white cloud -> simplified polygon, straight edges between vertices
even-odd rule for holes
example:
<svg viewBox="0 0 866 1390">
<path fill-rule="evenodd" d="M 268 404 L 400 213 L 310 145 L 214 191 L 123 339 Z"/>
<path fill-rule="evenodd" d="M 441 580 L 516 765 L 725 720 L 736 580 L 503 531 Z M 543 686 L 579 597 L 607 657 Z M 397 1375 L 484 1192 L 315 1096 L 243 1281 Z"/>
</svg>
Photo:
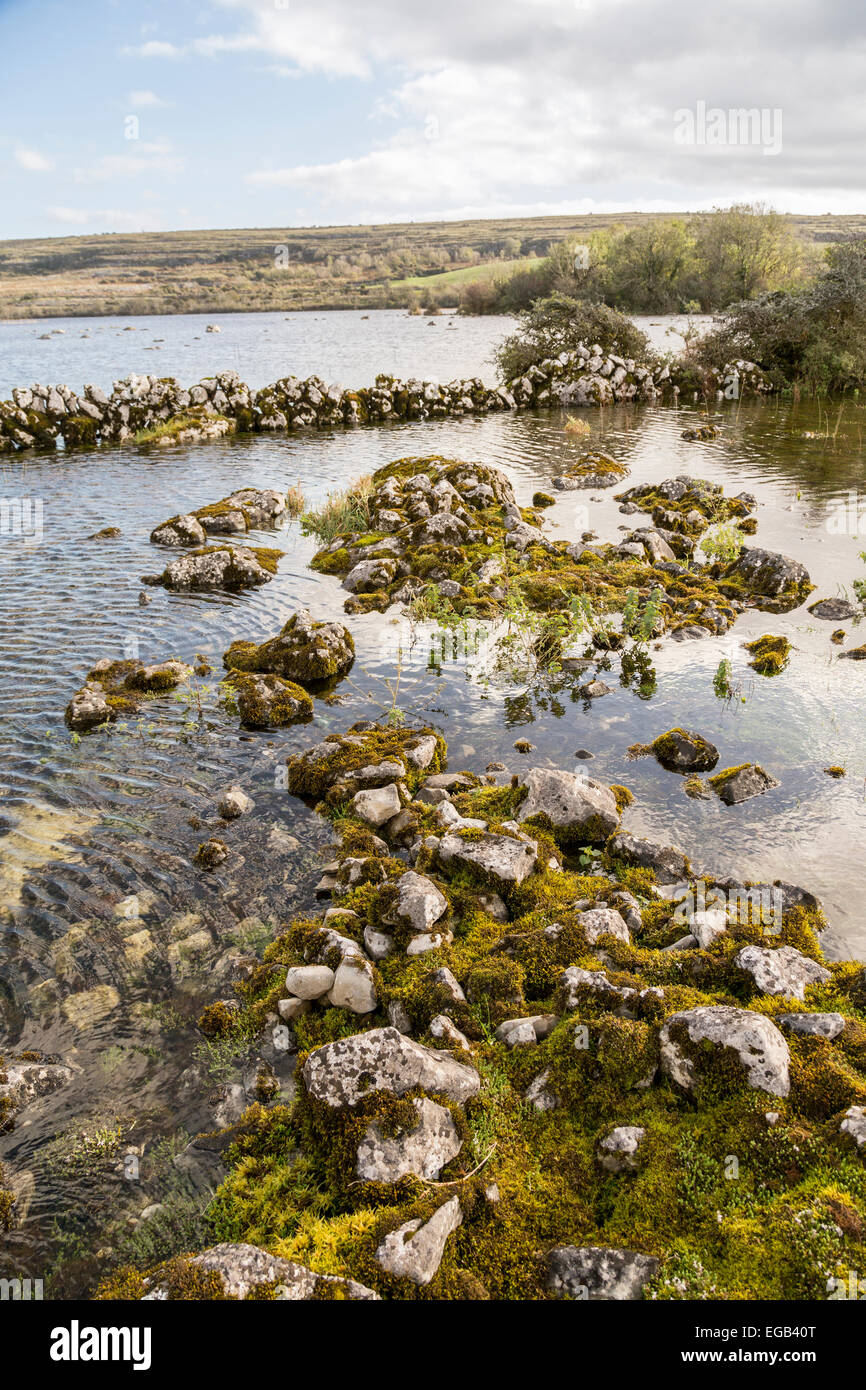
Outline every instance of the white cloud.
<svg viewBox="0 0 866 1390">
<path fill-rule="evenodd" d="M 53 162 L 39 151 L 31 148 L 20 147 L 14 150 L 14 159 L 21 168 L 33 172 L 50 172 L 54 167 Z"/>
<path fill-rule="evenodd" d="M 140 45 L 124 47 L 122 51 L 125 55 L 148 59 L 154 58 L 177 59 L 183 55 L 183 49 L 172 43 L 163 41 L 150 40 Z"/>
<path fill-rule="evenodd" d="M 308 200 L 330 220 L 384 220 L 476 210 L 593 206 L 602 211 L 643 207 L 689 209 L 743 198 L 761 198 L 782 206 L 862 204 L 862 148 L 866 124 L 861 100 L 864 11 L 851 0 L 765 0 L 729 0 L 724 13 L 695 6 L 692 0 L 669 0 L 663 16 L 644 0 L 479 0 L 443 0 L 424 6 L 397 0 L 292 0 L 291 9 L 276 9 L 272 0 L 222 0 L 223 7 L 241 13 L 274 59 L 286 59 L 307 73 L 377 78 L 370 114 L 393 120 L 396 130 L 351 158 L 255 169 L 246 177 L 253 188 L 289 190 Z M 782 109 L 782 152 L 770 160 L 753 146 L 732 144 L 721 148 L 676 143 L 674 113 L 702 101 L 709 107 Z M 381 73 L 390 77 L 390 90 L 381 91 Z"/>
<path fill-rule="evenodd" d="M 157 213 L 150 210 L 142 211 L 132 211 L 117 209 L 92 210 L 59 206 L 50 206 L 45 209 L 48 218 L 62 224 L 89 228 L 93 230 L 103 229 L 107 226 L 122 231 L 157 231 L 165 229 L 165 220 Z"/>
<path fill-rule="evenodd" d="M 147 107 L 165 107 L 169 104 L 152 91 L 147 89 L 131 90 L 127 96 L 127 104 L 132 107 L 142 108 Z"/>
<path fill-rule="evenodd" d="M 175 174 L 183 172 L 184 160 L 174 152 L 171 145 L 138 141 L 129 141 L 127 150 L 123 154 L 103 155 L 90 166 L 75 168 L 73 176 L 76 183 L 90 183 L 154 173 Z"/>
</svg>

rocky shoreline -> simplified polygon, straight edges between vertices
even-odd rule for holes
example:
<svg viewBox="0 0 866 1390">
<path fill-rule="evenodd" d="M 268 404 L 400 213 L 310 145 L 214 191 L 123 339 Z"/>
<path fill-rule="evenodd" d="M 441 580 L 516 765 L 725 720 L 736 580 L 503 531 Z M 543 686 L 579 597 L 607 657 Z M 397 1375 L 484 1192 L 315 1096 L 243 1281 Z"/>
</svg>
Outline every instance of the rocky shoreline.
<svg viewBox="0 0 866 1390">
<path fill-rule="evenodd" d="M 678 850 L 628 831 L 629 788 L 532 762 L 448 771 L 446 744 L 435 728 L 361 722 L 287 758 L 284 786 L 330 823 L 337 846 L 315 889 L 321 910 L 288 917 L 265 951 L 239 959 L 231 984 L 199 1017 L 200 1035 L 216 1044 L 248 1039 L 242 1078 L 213 1096 L 216 1129 L 197 1135 L 176 1162 L 204 1166 L 219 1185 L 209 1215 L 213 1244 L 156 1263 L 116 1268 L 96 1291 L 99 1298 L 438 1299 L 824 1298 L 832 1280 L 866 1256 L 866 977 L 862 963 L 823 961 L 821 904 L 804 887 L 703 874 Z M 587 676 L 607 652 L 640 640 L 638 617 L 649 613 L 648 633 L 684 641 L 724 630 L 747 605 L 777 613 L 801 603 L 813 587 L 798 561 L 744 545 L 736 559 L 695 565 L 695 547 L 711 525 L 733 525 L 749 536 L 755 500 L 685 476 L 621 494 L 621 512 L 648 511 L 653 522 L 615 545 L 550 541 L 535 510 L 517 508 L 505 477 L 480 465 L 428 458 L 401 460 L 376 473 L 366 497 L 372 532 L 339 534 L 315 557 L 313 568 L 342 577 L 350 613 L 435 598 L 456 613 L 495 620 L 514 591 L 542 618 L 577 596 L 590 601 L 582 648 L 559 653 L 563 668 Z M 234 642 L 223 657 L 235 710 L 250 728 L 305 721 L 355 659 L 350 629 L 300 613 L 265 643 Z M 701 779 L 730 808 L 776 784 L 756 763 L 715 771 L 719 752 L 697 732 L 671 728 L 629 754 L 652 755 L 688 788 Z M 184 680 L 177 662 L 97 670 L 66 712 L 71 727 L 86 692 L 125 703 Z M 7 1058 L 0 1084 L 3 1123 L 67 1076 L 63 1060 Z M 226 828 L 201 845 L 195 863 L 204 875 L 223 863 L 256 811 L 242 787 L 227 788 L 218 805 Z M 250 489 L 153 532 L 194 556 L 199 538 L 188 522 L 247 526 L 237 498 L 257 507 Z M 600 468 L 596 455 L 575 466 L 578 479 Z M 7 1198 L 0 1220 L 15 1221 L 15 1203 Z"/>
</svg>

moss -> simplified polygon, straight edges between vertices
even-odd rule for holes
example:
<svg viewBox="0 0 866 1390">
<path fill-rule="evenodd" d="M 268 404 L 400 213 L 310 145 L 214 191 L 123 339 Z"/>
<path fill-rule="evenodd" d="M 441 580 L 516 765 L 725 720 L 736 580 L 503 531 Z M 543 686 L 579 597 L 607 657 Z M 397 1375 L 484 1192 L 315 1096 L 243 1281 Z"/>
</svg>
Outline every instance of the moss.
<svg viewBox="0 0 866 1390">
<path fill-rule="evenodd" d="M 792 648 L 790 641 L 783 636 L 766 635 L 743 645 L 752 654 L 753 660 L 748 664 L 760 674 L 769 677 L 779 674 L 787 666 Z"/>
<path fill-rule="evenodd" d="M 362 724 L 350 728 L 345 736 L 331 735 L 324 742 L 333 745 L 333 752 L 311 764 L 299 756 L 288 758 L 288 788 L 293 795 L 319 798 L 336 786 L 332 806 L 348 799 L 359 788 L 352 778 L 353 772 L 370 765 L 396 759 L 403 761 L 407 747 L 411 748 L 421 738 L 434 737 L 436 746 L 430 763 L 423 769 L 415 768 L 406 758 L 404 784 L 413 792 L 425 777 L 444 768 L 446 756 L 446 745 L 433 728 L 409 729 L 372 727 Z"/>
<path fill-rule="evenodd" d="M 620 815 L 631 805 L 633 804 L 635 799 L 634 795 L 629 788 L 619 784 L 612 784 L 610 788 L 616 802 L 617 809 Z"/>
<path fill-rule="evenodd" d="M 380 1009 L 362 1019 L 341 1009 L 316 1007 L 294 1023 L 300 1076 L 308 1049 L 385 1024 L 388 1003 L 404 1003 L 416 1040 L 442 1047 L 426 1030 L 434 1014 L 447 1013 L 471 1042 L 470 1062 L 480 1076 L 480 1093 L 461 1109 L 449 1105 L 463 1148 L 441 1175 L 445 1188 L 409 1177 L 389 1186 L 357 1179 L 357 1145 L 371 1123 L 392 1137 L 415 1125 L 413 1097 L 376 1092 L 347 1112 L 315 1104 L 300 1085 L 294 1105 L 253 1105 L 238 1125 L 226 1159 L 230 1170 L 209 1208 L 215 1239 L 251 1242 L 319 1272 L 356 1278 L 388 1300 L 546 1299 L 545 1254 L 554 1244 L 621 1246 L 657 1256 L 661 1267 L 648 1296 L 662 1298 L 809 1300 L 826 1296 L 827 1270 L 865 1267 L 866 1171 L 852 1143 L 839 1133 L 840 1114 L 866 1094 L 866 973 L 857 962 L 833 963 L 829 980 L 810 990 L 804 1007 L 841 1011 L 849 1022 L 834 1041 L 790 1036 L 792 1093 L 784 1101 L 750 1089 L 734 1052 L 678 1041 L 700 1064 L 697 1096 L 680 1092 L 659 1071 L 659 1027 L 671 1014 L 707 1003 L 744 1004 L 773 1018 L 791 1009 L 791 1001 L 758 995 L 733 961 L 742 942 L 765 939 L 763 922 L 735 923 L 710 951 L 666 952 L 660 948 L 680 933 L 672 902 L 653 898 L 653 872 L 623 865 L 602 853 L 612 878 L 544 867 L 507 894 L 511 920 L 504 926 L 484 911 L 474 882 L 459 874 L 442 883 L 453 940 L 430 958 L 393 950 L 376 972 Z M 343 812 L 358 765 L 398 755 L 411 732 L 361 727 L 354 745 L 340 738 L 316 794 L 333 794 L 343 845 L 365 861 L 359 883 L 338 900 L 351 913 L 331 924 L 355 941 L 386 914 L 406 860 L 377 852 L 369 831 Z M 410 1220 L 427 1221 L 444 1198 L 458 1194 L 464 1222 L 447 1242 L 441 1265 L 431 1284 L 419 1287 L 384 1273 L 375 1256 L 382 1237 Z M 267 947 L 262 963 L 239 989 L 243 1019 L 262 1026 L 281 996 L 287 964 L 338 959 L 317 916 L 300 916 Z M 578 920 L 587 903 L 608 903 L 623 886 L 639 897 L 643 920 L 631 940 L 589 944 Z M 635 1173 L 608 1174 L 596 1161 L 599 1141 L 623 1123 L 644 1128 Z M 461 813 L 476 811 L 495 828 L 515 814 L 518 788 L 477 785 L 455 794 Z M 538 1044 L 510 1050 L 493 1037 L 499 1020 L 532 1013 L 557 1013 L 558 1025 Z M 819 910 L 800 907 L 785 913 L 778 939 L 820 959 L 816 933 L 824 923 Z M 636 991 L 624 1002 L 585 987 L 578 990 L 576 1007 L 560 981 L 568 965 L 603 971 L 612 985 Z M 542 1112 L 526 1101 L 527 1088 L 541 1078 L 556 1108 Z M 181 1266 L 174 1275 L 173 1296 L 198 1296 L 198 1283 Z M 442 965 L 450 968 L 468 997 L 462 1004 L 434 974 Z M 425 848 L 415 867 L 437 878 L 435 859 Z M 542 866 L 556 849 L 548 832 L 539 830 Z M 324 1285 L 322 1297 L 341 1297 L 341 1288 Z M 772 1128 L 764 1116 L 771 1106 L 781 1117 Z M 416 804 L 422 828 L 433 810 Z M 729 1180 L 732 1154 L 739 1164 L 737 1181 Z M 141 1288 L 128 1273 L 117 1287 Z"/>
<path fill-rule="evenodd" d="M 313 698 L 299 685 L 274 675 L 258 675 L 242 671 L 232 671 L 221 684 L 222 699 L 229 712 L 239 715 L 244 726 L 251 728 L 283 727 L 313 718 Z"/>
<path fill-rule="evenodd" d="M 837 779 L 842 778 L 846 776 L 846 770 L 843 766 L 837 765 L 832 765 L 824 768 L 824 772 L 828 775 Z"/>
<path fill-rule="evenodd" d="M 259 644 L 248 641 L 235 641 L 224 654 L 223 661 L 228 670 L 272 674 L 315 688 L 346 673 L 352 664 L 355 652 L 354 639 L 346 627 L 335 634 L 332 625 L 309 620 L 293 613 L 276 637 Z"/>
<path fill-rule="evenodd" d="M 677 770 L 682 767 L 683 745 L 686 744 L 690 770 L 705 771 L 713 768 L 718 760 L 718 752 L 712 744 L 699 734 L 679 728 L 674 728 L 659 736 L 649 745 L 649 749 L 663 766 Z M 629 749 L 629 755 L 633 757 L 641 745 L 636 745 Z"/>
<path fill-rule="evenodd" d="M 547 493 L 538 491 L 534 494 L 532 500 L 532 504 L 534 508 L 546 508 L 555 505 L 555 499 Z"/>
</svg>

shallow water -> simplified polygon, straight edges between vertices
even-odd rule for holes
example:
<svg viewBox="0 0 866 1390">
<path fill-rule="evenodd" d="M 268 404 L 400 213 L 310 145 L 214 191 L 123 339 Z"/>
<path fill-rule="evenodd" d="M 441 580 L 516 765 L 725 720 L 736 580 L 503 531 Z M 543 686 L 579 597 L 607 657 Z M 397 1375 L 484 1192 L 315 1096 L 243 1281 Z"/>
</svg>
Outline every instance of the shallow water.
<svg viewBox="0 0 866 1390">
<path fill-rule="evenodd" d="M 514 739 L 531 738 L 534 762 L 571 768 L 578 747 L 593 751 L 592 775 L 636 792 L 624 826 L 678 846 L 709 871 L 800 882 L 822 897 L 829 921 L 827 953 L 866 958 L 861 852 L 866 827 L 865 664 L 842 661 L 828 639 L 837 624 L 817 621 L 802 608 L 784 617 L 748 612 L 726 636 L 652 650 L 658 690 L 645 700 L 602 671 L 614 692 L 589 706 L 571 689 L 529 692 L 480 683 L 476 662 L 424 627 L 413 632 L 396 612 L 351 619 L 358 659 L 334 706 L 317 701 L 315 722 L 275 733 L 243 734 L 217 702 L 222 653 L 233 639 L 271 637 L 299 605 L 322 617 L 342 617 L 340 581 L 307 569 L 316 545 L 293 523 L 259 538 L 285 552 L 275 581 L 249 596 L 193 596 L 148 589 L 149 605 L 139 606 L 140 576 L 161 570 L 166 558 L 147 541 L 154 524 L 247 485 L 284 488 L 298 481 L 310 506 L 356 477 L 403 455 L 440 453 L 484 462 L 508 473 L 523 504 L 587 444 L 564 432 L 561 412 L 401 425 L 298 437 L 240 439 L 147 453 L 128 448 L 3 463 L 3 495 L 42 499 L 44 535 L 38 545 L 7 536 L 0 550 L 0 1047 L 36 1048 L 72 1059 L 76 1079 L 0 1141 L 0 1154 L 30 1194 L 28 1219 L 6 1242 L 14 1264 L 36 1276 L 47 1269 L 60 1243 L 66 1262 L 59 1288 L 88 1287 L 95 1267 L 78 1249 L 114 1215 L 156 1199 L 118 1178 L 119 1155 L 127 1141 L 150 1145 L 175 1128 L 212 1128 L 192 1024 L 203 1002 L 226 992 L 227 954 L 260 947 L 281 920 L 308 903 L 329 848 L 328 825 L 278 788 L 284 756 L 361 717 L 375 717 L 395 701 L 412 717 L 437 724 L 449 743 L 451 768 L 520 763 Z M 817 587 L 812 598 L 851 593 L 866 535 L 830 533 L 833 508 L 863 484 L 862 406 L 847 404 L 836 439 L 809 437 L 826 431 L 825 412 L 804 404 L 761 402 L 724 407 L 720 439 L 697 445 L 679 437 L 693 409 L 625 407 L 589 416 L 593 441 L 630 465 L 629 485 L 689 472 L 757 493 L 758 544 L 802 559 Z M 62 723 L 65 703 L 99 657 L 191 658 L 208 655 L 215 671 L 187 696 L 152 701 L 126 726 L 72 740 Z M 625 750 L 677 724 L 697 729 L 719 745 L 720 767 L 757 760 L 780 780 L 778 789 L 736 808 L 686 798 L 680 778 L 647 759 L 628 763 Z M 545 515 L 548 530 L 574 539 L 589 528 L 610 539 L 625 522 L 612 495 L 570 493 Z M 189 862 L 198 844 L 217 826 L 214 795 L 231 782 L 241 783 L 257 804 L 253 814 L 221 831 L 233 854 L 217 873 L 202 874 Z M 64 1128 L 97 1130 L 109 1118 L 132 1126 L 108 1162 L 69 1166 L 49 1141 Z M 765 632 L 785 633 L 795 646 L 787 671 L 770 681 L 751 672 L 741 643 Z M 738 698 L 719 702 L 711 679 L 722 657 L 730 658 Z M 863 642 L 863 630 L 845 622 L 847 648 Z M 848 777 L 835 782 L 822 771 L 829 763 L 846 766 Z M 85 539 L 109 524 L 121 528 L 116 539 Z"/>
</svg>

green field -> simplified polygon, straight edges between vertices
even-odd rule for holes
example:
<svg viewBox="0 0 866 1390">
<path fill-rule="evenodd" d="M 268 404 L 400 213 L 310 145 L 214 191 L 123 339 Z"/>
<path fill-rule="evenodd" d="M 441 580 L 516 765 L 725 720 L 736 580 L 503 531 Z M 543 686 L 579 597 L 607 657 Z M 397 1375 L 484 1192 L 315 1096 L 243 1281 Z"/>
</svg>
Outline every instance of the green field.
<svg viewBox="0 0 866 1390">
<path fill-rule="evenodd" d="M 232 312 L 237 311 L 401 307 L 420 301 L 426 306 L 475 280 L 497 278 L 522 265 L 530 266 L 565 238 L 584 238 L 614 227 L 631 227 L 666 215 L 636 213 L 338 227 L 237 229 L 84 236 L 0 242 L 0 320 L 77 315 Z M 793 230 L 807 243 L 826 243 L 866 233 L 866 216 L 788 217 Z"/>
</svg>

